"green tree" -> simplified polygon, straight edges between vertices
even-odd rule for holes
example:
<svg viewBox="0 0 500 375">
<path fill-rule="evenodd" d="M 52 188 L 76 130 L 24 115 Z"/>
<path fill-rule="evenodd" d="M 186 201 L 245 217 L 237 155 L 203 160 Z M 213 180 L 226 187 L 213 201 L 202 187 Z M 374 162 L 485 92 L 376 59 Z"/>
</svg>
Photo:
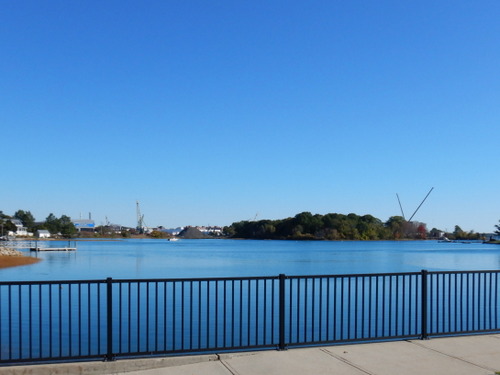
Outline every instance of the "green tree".
<svg viewBox="0 0 500 375">
<path fill-rule="evenodd" d="M 466 234 L 459 225 L 455 225 L 454 232 L 453 231 L 453 236 L 457 239 L 462 239 L 466 238 Z"/>
<path fill-rule="evenodd" d="M 14 215 L 14 217 L 22 222 L 23 226 L 27 227 L 27 230 L 33 232 L 35 227 L 35 219 L 33 215 L 32 215 L 30 211 L 18 210 Z"/>
<path fill-rule="evenodd" d="M 43 226 L 52 234 L 57 234 L 59 231 L 59 225 L 57 217 L 52 213 L 50 213 L 45 220 L 45 222 Z"/>
<path fill-rule="evenodd" d="M 76 228 L 69 217 L 65 215 L 62 215 L 61 218 L 57 219 L 59 228 L 58 227 L 59 231 L 63 237 L 70 238 L 74 236 L 77 232 Z"/>
<path fill-rule="evenodd" d="M 494 228 L 498 228 L 497 229 L 495 232 L 496 235 L 500 235 L 500 221 L 499 219 L 499 224 L 494 226 L 496 227 Z"/>
<path fill-rule="evenodd" d="M 404 235 L 405 223 L 406 223 L 405 219 L 401 216 L 393 216 L 388 219 L 388 220 L 385 224 L 385 225 L 392 233 L 394 239 L 398 239 L 403 237 Z"/>
</svg>

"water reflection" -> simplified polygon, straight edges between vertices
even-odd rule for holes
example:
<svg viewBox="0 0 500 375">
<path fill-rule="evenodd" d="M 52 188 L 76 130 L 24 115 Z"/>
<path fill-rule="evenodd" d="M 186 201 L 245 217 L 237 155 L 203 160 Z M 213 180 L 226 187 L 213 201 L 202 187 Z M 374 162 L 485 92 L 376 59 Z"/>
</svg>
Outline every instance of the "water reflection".
<svg viewBox="0 0 500 375">
<path fill-rule="evenodd" d="M 0 280 L 57 280 L 119 278 L 152 278 L 265 276 L 283 273 L 290 275 L 316 275 L 362 273 L 405 272 L 418 271 L 422 269 L 435 270 L 488 270 L 500 268 L 500 246 L 475 243 L 468 244 L 456 243 L 439 243 L 435 241 L 324 242 L 308 241 L 299 242 L 291 241 L 206 240 L 183 240 L 176 242 L 161 240 L 123 240 L 119 241 L 78 241 L 78 250 L 74 252 L 41 252 L 34 254 L 25 249 L 27 255 L 35 255 L 44 261 L 33 265 L 0 270 Z"/>
</svg>

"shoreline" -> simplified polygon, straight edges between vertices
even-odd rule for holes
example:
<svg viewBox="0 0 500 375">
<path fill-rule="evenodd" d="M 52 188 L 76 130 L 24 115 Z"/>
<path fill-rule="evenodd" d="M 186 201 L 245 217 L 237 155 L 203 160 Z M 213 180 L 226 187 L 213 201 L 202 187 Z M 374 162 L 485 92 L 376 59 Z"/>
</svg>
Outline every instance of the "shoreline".
<svg viewBox="0 0 500 375">
<path fill-rule="evenodd" d="M 29 256 L 26 256 L 22 253 L 16 250 L 11 249 L 4 247 L 0 247 L 0 269 L 28 265 L 38 263 L 41 259 Z"/>
</svg>

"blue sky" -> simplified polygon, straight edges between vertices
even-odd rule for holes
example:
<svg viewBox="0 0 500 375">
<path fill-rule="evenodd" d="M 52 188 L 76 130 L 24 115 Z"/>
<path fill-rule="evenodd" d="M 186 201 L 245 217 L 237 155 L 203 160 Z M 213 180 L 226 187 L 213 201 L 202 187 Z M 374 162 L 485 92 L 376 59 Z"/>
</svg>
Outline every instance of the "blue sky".
<svg viewBox="0 0 500 375">
<path fill-rule="evenodd" d="M 408 217 L 432 187 L 436 188 L 414 218 L 436 228 L 452 231 L 456 223 L 466 230 L 491 233 L 500 218 L 499 142 L 500 138 L 500 1 L 487 1 L 233 1 L 145 1 L 7 0 L 0 2 L 0 119 L 3 159 L 0 210 L 12 215 L 18 209 L 30 210 L 39 221 L 50 214 L 87 217 L 90 211 L 97 225 L 106 221 L 135 226 L 135 201 L 139 201 L 147 226 L 226 225 L 239 220 L 285 218 L 301 212 L 371 214 L 383 220 L 400 213 L 395 193 L 399 194 Z"/>
</svg>

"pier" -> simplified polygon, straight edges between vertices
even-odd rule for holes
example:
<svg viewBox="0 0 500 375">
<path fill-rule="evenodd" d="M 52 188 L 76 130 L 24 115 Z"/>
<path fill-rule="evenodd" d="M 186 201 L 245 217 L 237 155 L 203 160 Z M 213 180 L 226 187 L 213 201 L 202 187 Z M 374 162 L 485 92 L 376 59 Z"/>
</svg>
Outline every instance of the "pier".
<svg viewBox="0 0 500 375">
<path fill-rule="evenodd" d="M 77 249 L 76 245 L 76 241 L 73 241 L 73 247 L 70 240 L 69 242 L 68 240 L 68 245 L 66 246 L 53 247 L 47 246 L 47 241 L 42 241 L 44 244 L 44 246 L 40 246 L 37 240 L 35 243 L 33 247 L 32 242 L 29 247 L 30 251 L 40 252 L 41 251 L 76 251 Z"/>
<path fill-rule="evenodd" d="M 30 251 L 37 251 L 35 252 L 44 251 L 75 251 L 78 249 L 75 247 L 34 247 L 30 247 Z"/>
</svg>

